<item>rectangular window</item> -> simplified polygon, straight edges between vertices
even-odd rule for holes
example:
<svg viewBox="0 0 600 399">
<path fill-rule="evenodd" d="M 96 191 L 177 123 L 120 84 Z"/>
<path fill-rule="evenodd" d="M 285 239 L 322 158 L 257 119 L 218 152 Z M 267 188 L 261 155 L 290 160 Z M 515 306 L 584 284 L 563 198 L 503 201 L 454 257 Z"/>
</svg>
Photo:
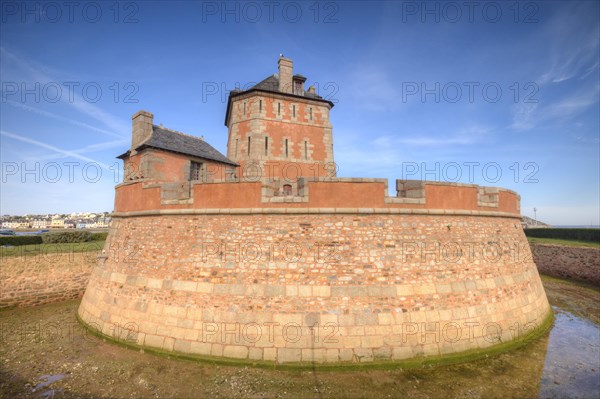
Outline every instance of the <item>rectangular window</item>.
<svg viewBox="0 0 600 399">
<path fill-rule="evenodd" d="M 250 155 L 250 153 L 251 139 L 252 138 L 248 137 L 248 143 L 247 150 L 247 154 Z"/>
<path fill-rule="evenodd" d="M 262 100 L 259 100 L 259 111 L 262 111 Z"/>
<path fill-rule="evenodd" d="M 307 141 L 305 141 L 304 144 L 304 158 L 307 159 L 308 159 L 307 154 Z"/>
<path fill-rule="evenodd" d="M 244 102 L 243 105 L 243 112 L 245 116 L 246 113 L 246 102 Z"/>
<path fill-rule="evenodd" d="M 309 115 L 311 121 L 313 118 L 312 108 L 309 108 Z"/>
<path fill-rule="evenodd" d="M 288 150 L 288 139 L 285 139 L 285 155 L 287 159 L 289 153 Z"/>
<path fill-rule="evenodd" d="M 189 180 L 191 181 L 196 180 L 200 180 L 201 173 L 202 163 L 194 162 L 192 161 L 190 164 L 190 173 Z"/>
<path fill-rule="evenodd" d="M 268 137 L 265 137 L 265 156 L 269 155 L 268 154 Z"/>
<path fill-rule="evenodd" d="M 280 115 L 281 108 L 281 104 L 279 102 L 278 104 L 278 115 Z"/>
<path fill-rule="evenodd" d="M 293 105 L 293 117 L 296 117 L 296 107 L 297 106 Z"/>
</svg>

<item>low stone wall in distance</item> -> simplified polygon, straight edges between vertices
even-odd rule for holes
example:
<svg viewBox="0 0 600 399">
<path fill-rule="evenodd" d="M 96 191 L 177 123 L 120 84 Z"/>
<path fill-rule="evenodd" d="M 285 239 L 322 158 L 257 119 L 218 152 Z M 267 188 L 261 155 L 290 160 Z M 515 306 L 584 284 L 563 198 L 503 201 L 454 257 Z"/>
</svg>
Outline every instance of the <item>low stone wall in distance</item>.
<svg viewBox="0 0 600 399">
<path fill-rule="evenodd" d="M 531 244 L 531 248 L 534 260 L 540 273 L 560 278 L 585 282 L 600 286 L 600 249 L 596 248 L 577 247 L 549 244 Z"/>
<path fill-rule="evenodd" d="M 91 272 L 97 262 L 98 250 L 80 253 L 66 252 L 24 256 L 1 256 L 0 261 L 0 309 L 15 306 L 33 306 L 83 297 Z"/>
</svg>

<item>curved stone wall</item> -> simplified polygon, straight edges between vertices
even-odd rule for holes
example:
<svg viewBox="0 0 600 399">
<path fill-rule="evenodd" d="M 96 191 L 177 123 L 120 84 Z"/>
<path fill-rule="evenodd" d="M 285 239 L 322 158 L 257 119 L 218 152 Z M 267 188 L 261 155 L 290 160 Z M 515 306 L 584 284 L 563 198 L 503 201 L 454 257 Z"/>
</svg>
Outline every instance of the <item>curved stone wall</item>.
<svg viewBox="0 0 600 399">
<path fill-rule="evenodd" d="M 412 209 L 263 209 L 169 209 L 115 214 L 105 249 L 92 275 L 79 310 L 81 320 L 105 334 L 129 340 L 143 346 L 200 355 L 279 362 L 363 362 L 455 353 L 510 341 L 537 327 L 551 312 L 517 214 L 495 212 Z"/>
</svg>

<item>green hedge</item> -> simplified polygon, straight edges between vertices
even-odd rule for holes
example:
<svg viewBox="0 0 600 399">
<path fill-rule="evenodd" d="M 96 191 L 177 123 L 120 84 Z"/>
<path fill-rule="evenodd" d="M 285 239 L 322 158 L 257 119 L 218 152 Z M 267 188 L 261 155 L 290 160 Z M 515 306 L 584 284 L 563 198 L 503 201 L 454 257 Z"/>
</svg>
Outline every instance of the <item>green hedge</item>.
<svg viewBox="0 0 600 399">
<path fill-rule="evenodd" d="M 16 236 L 0 236 L 0 245 L 7 245 L 16 246 L 36 244 L 42 244 L 42 237 L 38 235 L 18 235 L 20 236 L 14 235 Z"/>
<path fill-rule="evenodd" d="M 595 242 L 600 242 L 600 229 L 588 228 L 535 228 L 531 229 L 525 229 L 525 235 L 529 237 L 546 238 L 551 238 L 567 240 L 573 240 Z"/>
<path fill-rule="evenodd" d="M 92 237 L 91 240 L 94 241 L 104 241 L 107 239 L 108 233 L 109 232 L 98 232 L 96 233 L 92 233 Z"/>
<path fill-rule="evenodd" d="M 92 233 L 88 231 L 84 231 L 78 230 L 80 231 L 51 232 L 42 234 L 42 239 L 44 243 L 74 243 L 87 242 L 92 241 Z"/>
</svg>

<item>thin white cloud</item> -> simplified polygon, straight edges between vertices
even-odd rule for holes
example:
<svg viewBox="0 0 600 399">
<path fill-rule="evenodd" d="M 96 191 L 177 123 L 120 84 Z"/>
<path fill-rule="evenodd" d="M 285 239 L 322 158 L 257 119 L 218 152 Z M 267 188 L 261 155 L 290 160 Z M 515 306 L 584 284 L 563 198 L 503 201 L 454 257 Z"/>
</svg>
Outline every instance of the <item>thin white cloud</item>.
<svg viewBox="0 0 600 399">
<path fill-rule="evenodd" d="M 110 166 L 98 161 L 88 157 L 81 155 L 76 152 L 63 149 L 46 143 L 17 134 L 2 130 L 0 130 L 0 135 L 20 141 L 38 146 L 39 147 L 51 150 L 58 153 L 62 154 L 65 156 L 81 160 L 87 162 L 94 163 L 103 168 L 110 171 Z"/>
<path fill-rule="evenodd" d="M 589 87 L 585 87 L 577 92 L 548 105 L 542 106 L 538 103 L 521 103 L 515 106 L 512 124 L 509 127 L 517 131 L 530 130 L 542 124 L 565 122 L 575 117 L 598 103 L 600 94 L 600 85 Z"/>
<path fill-rule="evenodd" d="M 31 112 L 61 121 L 65 122 L 81 127 L 114 137 L 123 138 L 127 137 L 123 134 L 117 133 L 103 129 L 78 121 L 68 118 L 34 107 L 18 102 L 8 99 L 7 98 L 4 102 L 15 107 Z"/>
<path fill-rule="evenodd" d="M 126 140 L 116 140 L 113 141 L 98 143 L 86 146 L 78 149 L 70 150 L 69 149 L 69 153 L 81 154 L 90 153 L 121 147 L 122 147 L 126 144 Z M 34 160 L 42 160 L 59 159 L 68 156 L 63 153 L 55 153 L 44 156 L 36 156 Z"/>
<path fill-rule="evenodd" d="M 593 9 L 594 5 L 590 1 L 589 4 L 581 3 L 570 5 L 568 12 L 558 13 L 555 18 L 548 22 L 546 36 L 549 40 L 550 58 L 546 64 L 551 66 L 536 80 L 539 85 L 543 85 L 551 83 L 560 83 L 578 77 L 582 78 L 598 70 L 598 58 L 600 43 L 600 30 L 597 23 L 593 24 L 581 23 L 593 13 L 588 8 Z"/>
<path fill-rule="evenodd" d="M 125 123 L 119 118 L 117 118 L 101 109 L 96 105 L 87 101 L 76 93 L 72 93 L 72 97 L 68 96 L 61 96 L 60 100 L 78 111 L 96 120 L 105 126 L 121 135 L 125 135 L 129 129 L 129 125 Z M 57 82 L 57 80 L 43 72 L 44 67 L 36 67 L 26 60 L 16 55 L 0 46 L 0 54 L 3 60 L 9 60 L 17 65 L 19 71 L 28 71 L 30 77 L 33 81 L 42 85 L 53 82 Z M 3 75 L 3 81 L 8 81 L 11 79 Z M 6 71 L 5 66 L 2 70 Z"/>
<path fill-rule="evenodd" d="M 399 144 L 418 146 L 433 146 L 456 145 L 470 145 L 482 142 L 485 138 L 489 137 L 490 129 L 485 127 L 475 125 L 460 129 L 460 130 L 454 133 L 444 134 L 432 136 L 418 136 L 396 139 L 395 142 Z"/>
</svg>

